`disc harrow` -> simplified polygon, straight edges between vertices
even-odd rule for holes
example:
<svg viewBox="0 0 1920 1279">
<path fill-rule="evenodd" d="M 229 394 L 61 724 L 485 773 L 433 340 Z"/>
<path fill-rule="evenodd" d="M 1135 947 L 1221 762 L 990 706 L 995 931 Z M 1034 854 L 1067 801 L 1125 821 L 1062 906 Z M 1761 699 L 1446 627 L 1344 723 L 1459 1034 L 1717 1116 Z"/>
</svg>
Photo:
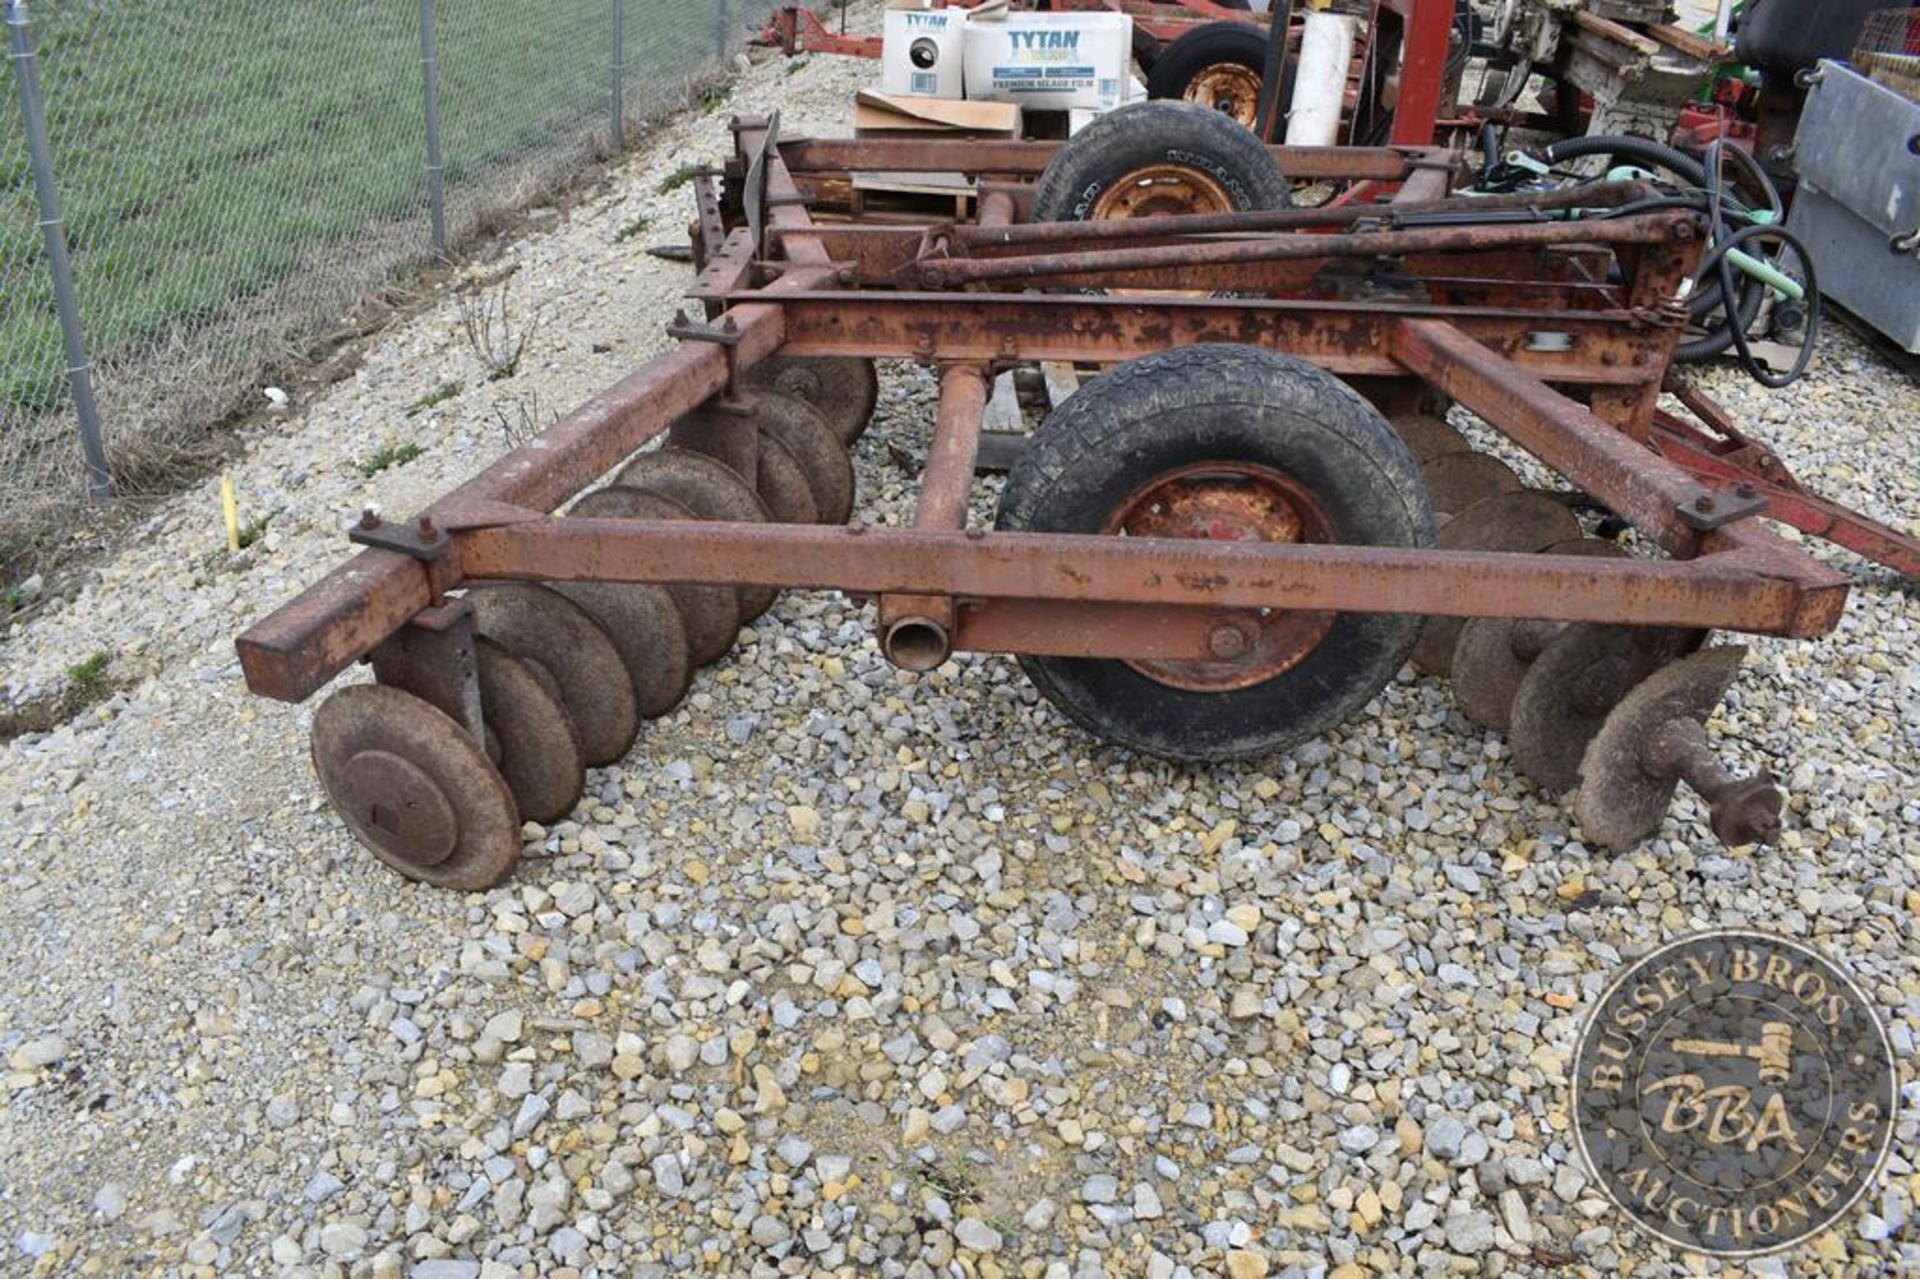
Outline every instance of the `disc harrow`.
<svg viewBox="0 0 1920 1279">
<path fill-rule="evenodd" d="M 1278 750 L 1354 716 L 1407 663 L 1452 677 L 1466 719 L 1508 733 L 1514 763 L 1545 791 L 1579 790 L 1574 810 L 1590 843 L 1623 848 L 1655 831 L 1681 782 L 1704 795 L 1721 839 L 1767 838 L 1782 804 L 1770 776 L 1738 777 L 1719 765 L 1706 722 L 1733 679 L 1743 648 L 1701 645 L 1710 630 L 1814 638 L 1838 624 L 1848 581 L 1764 528 L 1759 490 L 1660 452 L 1673 430 L 1655 407 L 1684 318 L 1681 291 L 1701 252 L 1698 214 L 1658 206 L 1632 181 L 1459 200 L 1447 195 L 1462 157 L 1430 148 L 1232 148 L 1232 161 L 1334 186 L 1341 196 L 1321 209 L 1243 206 L 1164 216 L 1035 220 L 1039 179 L 1099 164 L 1072 142 L 781 140 L 776 118 L 741 117 L 722 177 L 694 179 L 697 319 L 675 318 L 676 349 L 647 362 L 411 521 L 361 520 L 356 558 L 239 637 L 242 666 L 255 692 L 298 702 L 366 659 L 377 683 L 338 688 L 313 716 L 314 769 L 354 835 L 400 873 L 452 889 L 484 888 L 512 871 L 523 823 L 561 820 L 582 795 L 586 770 L 646 748 L 644 722 L 681 706 L 691 680 L 787 589 L 831 589 L 873 604 L 878 645 L 902 669 L 931 670 L 957 651 L 1015 654 L 1064 717 L 1113 742 L 1183 760 Z M 878 525 L 857 516 L 851 456 L 878 401 L 877 359 L 915 361 L 936 373 L 940 393 L 910 526 Z M 1087 370 L 1032 437 L 996 437 L 992 452 L 1009 474 L 995 527 L 968 526 L 995 380 L 1035 365 Z M 969 173 L 975 211 L 859 217 L 849 204 L 857 176 L 878 171 Z M 1218 112 L 1161 101 L 1127 109 L 1125 163 L 1177 167 L 1220 133 Z M 1445 420 L 1458 403 L 1558 477 L 1559 489 L 1533 489 Z M 1634 527 L 1636 554 L 1582 530 L 1585 512 L 1596 528 Z M 1734 428 L 1696 394 L 1687 404 L 1723 437 Z"/>
</svg>

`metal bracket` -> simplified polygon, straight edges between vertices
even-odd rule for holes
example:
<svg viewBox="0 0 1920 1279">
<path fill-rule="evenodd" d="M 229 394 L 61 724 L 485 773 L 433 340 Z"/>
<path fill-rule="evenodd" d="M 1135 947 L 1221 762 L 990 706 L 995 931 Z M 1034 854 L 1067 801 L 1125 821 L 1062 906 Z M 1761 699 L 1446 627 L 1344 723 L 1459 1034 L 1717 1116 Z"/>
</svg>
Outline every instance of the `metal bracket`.
<svg viewBox="0 0 1920 1279">
<path fill-rule="evenodd" d="M 750 238 L 744 229 L 738 229 L 726 235 L 721 244 L 709 247 L 700 272 L 687 290 L 686 296 L 709 304 L 738 289 L 752 286 L 755 262 Z M 711 309 L 708 313 L 709 321 L 717 317 Z"/>
<path fill-rule="evenodd" d="M 1679 505 L 1676 509 L 1682 522 L 1699 531 L 1710 531 L 1751 516 L 1766 514 L 1769 502 L 1752 484 L 1742 481 L 1722 489 L 1704 491 L 1690 503 Z"/>
<path fill-rule="evenodd" d="M 437 526 L 429 515 L 421 514 L 414 522 L 388 523 L 369 507 L 348 533 L 349 540 L 360 545 L 399 553 L 422 563 L 427 571 L 429 589 L 434 606 L 444 603 L 445 591 L 457 583 L 458 567 L 452 554 L 453 542 L 447 531 Z"/>
<path fill-rule="evenodd" d="M 378 682 L 416 695 L 449 715 L 478 741 L 485 742 L 485 726 L 477 676 L 472 606 L 463 600 L 454 600 L 420 611 L 373 650 L 368 656 Z"/>
<path fill-rule="evenodd" d="M 743 402 L 740 393 L 740 375 L 738 348 L 741 334 L 735 320 L 729 315 L 724 315 L 716 322 L 693 321 L 683 310 L 677 310 L 674 319 L 667 327 L 667 334 L 679 340 L 715 343 L 723 348 L 727 366 L 726 384 L 720 395 L 707 405 L 718 411 L 746 415 L 752 412 L 751 406 Z"/>
</svg>

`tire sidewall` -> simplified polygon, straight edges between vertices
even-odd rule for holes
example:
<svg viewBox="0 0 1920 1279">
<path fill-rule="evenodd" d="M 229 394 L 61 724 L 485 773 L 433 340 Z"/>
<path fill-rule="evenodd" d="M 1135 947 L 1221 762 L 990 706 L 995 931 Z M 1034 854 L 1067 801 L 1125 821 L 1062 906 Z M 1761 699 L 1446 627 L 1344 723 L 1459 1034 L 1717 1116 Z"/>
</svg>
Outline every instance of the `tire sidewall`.
<svg viewBox="0 0 1920 1279">
<path fill-rule="evenodd" d="M 1432 517 L 1413 457 L 1369 404 L 1331 376 L 1299 360 L 1240 347 L 1188 347 L 1132 362 L 1134 374 L 1101 390 L 1101 378 L 1084 388 L 1044 427 L 1035 448 L 1044 451 L 1047 432 L 1098 435 L 1009 477 L 999 527 L 1044 532 L 1098 534 L 1119 501 L 1169 470 L 1203 460 L 1250 462 L 1281 471 L 1312 491 L 1336 526 L 1341 543 L 1407 547 L 1431 544 Z M 1160 683 L 1120 660 L 1023 656 L 1020 663 L 1042 693 L 1073 720 L 1099 736 L 1146 753 L 1179 759 L 1206 760 L 1270 753 L 1329 730 L 1359 712 L 1401 669 L 1424 620 L 1408 614 L 1340 613 L 1316 647 L 1290 669 L 1256 685 L 1227 692 L 1195 692 Z"/>
<path fill-rule="evenodd" d="M 1249 131 L 1217 111 L 1190 103 L 1161 100 L 1129 105 L 1096 120 L 1061 146 L 1037 184 L 1034 199 L 1034 221 L 1088 221 L 1101 197 L 1127 174 L 1158 165 L 1176 165 L 1202 172 L 1220 185 L 1235 211 L 1283 208 L 1289 203 L 1289 187 L 1264 145 Z"/>
</svg>

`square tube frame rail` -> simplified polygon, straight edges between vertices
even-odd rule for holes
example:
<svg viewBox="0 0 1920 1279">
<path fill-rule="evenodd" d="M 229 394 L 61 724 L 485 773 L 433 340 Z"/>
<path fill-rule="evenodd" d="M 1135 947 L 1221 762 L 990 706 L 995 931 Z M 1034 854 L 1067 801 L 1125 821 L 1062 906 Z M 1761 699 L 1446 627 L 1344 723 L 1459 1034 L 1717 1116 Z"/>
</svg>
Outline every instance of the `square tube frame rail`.
<svg viewBox="0 0 1920 1279">
<path fill-rule="evenodd" d="M 914 143 L 911 157 L 870 141 L 771 144 L 767 121 L 737 119 L 736 178 L 753 162 L 764 181 L 764 253 L 720 251 L 747 232 L 723 225 L 711 179 L 698 180 L 702 276 L 693 291 L 719 319 L 594 397 L 408 522 L 361 525 L 366 549 L 240 636 L 236 644 L 252 691 L 297 702 L 398 636 L 434 625 L 427 611 L 464 582 L 522 579 L 761 584 L 879 596 L 881 627 L 932 624 L 955 649 L 1204 661 L 1217 628 L 1253 607 L 1522 617 L 1815 636 L 1834 629 L 1843 610 L 1848 580 L 1778 538 L 1752 517 L 1762 506 L 1705 485 L 1647 447 L 1656 398 L 1678 331 L 1671 317 L 1673 288 L 1700 247 L 1673 219 L 1623 218 L 1604 224 L 1631 278 L 1623 300 L 1519 278 L 1469 301 L 1234 299 L 885 290 L 862 287 L 863 276 L 910 271 L 939 260 L 992 263 L 1025 233 L 1019 188 L 983 180 L 979 223 L 912 228 L 821 225 L 808 212 L 809 196 L 858 168 L 964 169 L 986 179 L 1031 178 L 1052 154 L 1049 144 Z M 1337 545 L 1235 543 L 1000 532 L 964 526 L 989 378 L 1016 360 L 1114 361 L 1194 341 L 1239 341 L 1297 354 L 1342 375 L 1414 377 L 1454 398 L 1659 544 L 1670 558 L 1619 559 Z M 549 514 L 775 351 L 792 357 L 850 355 L 915 359 L 940 369 L 940 409 L 912 528 L 664 522 L 554 517 Z M 1397 186 L 1396 204 L 1322 215 L 1337 224 L 1395 209 L 1419 210 L 1444 192 L 1445 156 L 1422 148 L 1275 150 L 1287 171 Z M 1038 248 L 1064 250 L 1072 268 L 1109 281 L 1165 269 L 1159 247 L 1207 241 L 1142 227 L 1137 246 L 1037 232 Z M 1225 270 L 1297 272 L 1342 256 L 1298 262 L 1300 237 L 1256 232 L 1251 240 L 1220 236 Z M 1406 240 L 1465 262 L 1500 263 L 1510 239 L 1473 227 L 1476 236 Z M 983 256 L 945 258 L 952 246 L 971 243 Z M 1369 241 L 1346 256 L 1365 259 L 1384 246 Z M 1531 342 L 1545 328 L 1565 341 Z"/>
</svg>

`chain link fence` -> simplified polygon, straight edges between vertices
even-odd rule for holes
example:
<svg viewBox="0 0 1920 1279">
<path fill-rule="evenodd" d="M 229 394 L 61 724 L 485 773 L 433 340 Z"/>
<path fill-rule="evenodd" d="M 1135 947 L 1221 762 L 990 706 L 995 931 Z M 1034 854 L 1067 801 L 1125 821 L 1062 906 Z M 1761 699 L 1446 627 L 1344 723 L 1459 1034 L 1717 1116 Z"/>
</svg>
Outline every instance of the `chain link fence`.
<svg viewBox="0 0 1920 1279">
<path fill-rule="evenodd" d="M 135 493 L 160 485 L 209 440 L 208 425 L 234 409 L 267 369 L 292 362 L 337 331 L 355 304 L 435 257 L 499 213 L 527 205 L 608 153 L 647 119 L 682 103 L 765 23 L 774 0 L 313 0 L 265 5 L 246 0 L 3 0 L 16 63 L 0 108 L 0 564 L 83 506 L 88 476 L 30 147 L 30 78 L 37 77 L 49 172 L 72 265 L 72 299 L 97 395 L 100 433 L 115 493 Z"/>
</svg>

